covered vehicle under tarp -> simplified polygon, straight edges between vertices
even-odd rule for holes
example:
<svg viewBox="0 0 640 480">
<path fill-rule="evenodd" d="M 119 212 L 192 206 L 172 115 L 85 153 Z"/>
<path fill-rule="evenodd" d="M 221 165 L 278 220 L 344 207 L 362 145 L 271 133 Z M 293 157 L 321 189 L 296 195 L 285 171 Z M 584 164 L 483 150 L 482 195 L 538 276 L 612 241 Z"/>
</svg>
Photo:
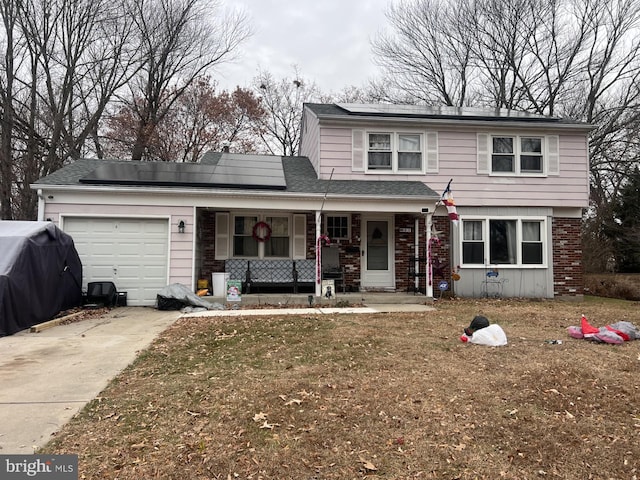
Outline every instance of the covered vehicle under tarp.
<svg viewBox="0 0 640 480">
<path fill-rule="evenodd" d="M 60 312 L 82 304 L 82 264 L 71 237 L 50 222 L 0 221 L 0 336 L 12 335 L 17 332 L 51 319 Z"/>
</svg>

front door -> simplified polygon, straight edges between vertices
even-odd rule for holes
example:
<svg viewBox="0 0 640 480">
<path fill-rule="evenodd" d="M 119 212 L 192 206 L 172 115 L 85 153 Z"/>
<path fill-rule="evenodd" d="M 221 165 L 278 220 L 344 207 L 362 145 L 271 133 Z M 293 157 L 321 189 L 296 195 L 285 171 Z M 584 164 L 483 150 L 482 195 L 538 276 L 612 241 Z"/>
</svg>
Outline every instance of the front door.
<svg viewBox="0 0 640 480">
<path fill-rule="evenodd" d="M 362 254 L 362 275 L 361 284 L 363 288 L 388 289 L 395 289 L 394 272 L 394 252 L 393 217 L 368 217 L 363 219 Z"/>
</svg>

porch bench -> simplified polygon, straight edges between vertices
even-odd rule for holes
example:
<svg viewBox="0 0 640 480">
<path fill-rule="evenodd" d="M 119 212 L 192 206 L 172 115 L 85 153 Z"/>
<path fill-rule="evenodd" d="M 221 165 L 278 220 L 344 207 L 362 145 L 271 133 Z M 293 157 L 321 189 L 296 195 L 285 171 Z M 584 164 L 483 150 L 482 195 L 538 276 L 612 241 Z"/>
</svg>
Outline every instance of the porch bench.
<svg viewBox="0 0 640 480">
<path fill-rule="evenodd" d="M 235 259 L 225 261 L 225 272 L 229 274 L 229 279 L 242 281 L 242 288 L 245 293 L 251 293 L 251 289 L 257 289 L 261 287 L 271 287 L 292 289 L 294 293 L 298 293 L 298 287 L 304 287 L 313 286 L 315 281 L 315 259 L 302 260 L 280 259 L 261 259 L 257 260 Z"/>
<path fill-rule="evenodd" d="M 302 259 L 300 260 L 295 260 L 295 269 L 297 274 L 296 285 L 296 289 L 300 287 L 309 287 L 313 288 L 315 286 L 316 278 L 316 263 L 315 259 Z"/>
</svg>

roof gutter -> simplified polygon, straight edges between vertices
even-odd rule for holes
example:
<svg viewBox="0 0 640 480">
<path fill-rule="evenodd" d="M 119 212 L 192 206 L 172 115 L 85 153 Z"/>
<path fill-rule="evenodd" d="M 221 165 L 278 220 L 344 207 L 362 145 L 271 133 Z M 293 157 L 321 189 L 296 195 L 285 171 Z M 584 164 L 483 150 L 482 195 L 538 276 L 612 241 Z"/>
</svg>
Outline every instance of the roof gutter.
<svg viewBox="0 0 640 480">
<path fill-rule="evenodd" d="M 323 199 L 327 195 L 323 192 L 289 192 L 266 190 L 245 190 L 241 191 L 220 189 L 216 190 L 206 189 L 159 188 L 151 187 L 140 188 L 114 185 L 102 186 L 31 184 L 30 188 L 38 190 L 40 195 L 43 190 L 52 191 L 59 191 L 81 193 L 119 193 L 152 194 L 190 196 L 200 196 L 205 195 L 229 198 L 244 198 L 248 197 L 265 198 L 283 198 L 289 200 L 316 198 Z M 400 195 L 388 196 L 384 197 L 385 202 L 392 201 L 422 201 L 439 200 L 440 196 L 436 195 Z M 380 200 L 380 196 L 375 194 L 370 195 L 329 193 L 329 198 L 336 200 Z"/>
<path fill-rule="evenodd" d="M 362 124 L 362 122 L 375 123 L 387 123 L 391 122 L 403 124 L 413 124 L 438 125 L 450 127 L 454 120 L 456 126 L 480 127 L 485 128 L 493 127 L 539 129 L 550 129 L 585 132 L 591 131 L 597 128 L 596 126 L 582 123 L 567 123 L 545 119 L 532 119 L 525 121 L 505 120 L 501 118 L 489 119 L 465 119 L 457 117 L 424 118 L 414 117 L 361 115 L 315 114 L 320 121 L 329 121 L 348 126 L 354 123 Z"/>
</svg>

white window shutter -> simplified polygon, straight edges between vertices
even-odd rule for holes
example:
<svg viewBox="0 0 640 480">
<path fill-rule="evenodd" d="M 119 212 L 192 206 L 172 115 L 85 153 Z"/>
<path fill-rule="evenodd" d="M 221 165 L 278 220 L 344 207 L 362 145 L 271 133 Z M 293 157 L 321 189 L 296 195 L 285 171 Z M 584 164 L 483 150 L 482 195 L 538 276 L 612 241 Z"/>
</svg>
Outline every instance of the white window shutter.
<svg viewBox="0 0 640 480">
<path fill-rule="evenodd" d="M 425 148 L 426 152 L 426 173 L 437 173 L 439 169 L 438 158 L 438 136 L 437 132 L 427 132 L 426 137 L 426 144 Z"/>
<path fill-rule="evenodd" d="M 229 258 L 229 246 L 230 242 L 229 221 L 230 213 L 222 212 L 216 212 L 215 219 L 215 260 L 224 260 Z"/>
<path fill-rule="evenodd" d="M 559 137 L 554 135 L 546 137 L 547 170 L 548 175 L 559 175 L 560 171 L 559 158 Z"/>
<path fill-rule="evenodd" d="M 293 214 L 293 259 L 306 259 L 306 215 L 302 214 Z"/>
<path fill-rule="evenodd" d="M 362 130 L 352 130 L 352 171 L 364 171 L 365 142 L 365 132 Z"/>
<path fill-rule="evenodd" d="M 490 174 L 490 156 L 489 147 L 490 135 L 482 133 L 477 133 L 477 174 Z"/>
</svg>

